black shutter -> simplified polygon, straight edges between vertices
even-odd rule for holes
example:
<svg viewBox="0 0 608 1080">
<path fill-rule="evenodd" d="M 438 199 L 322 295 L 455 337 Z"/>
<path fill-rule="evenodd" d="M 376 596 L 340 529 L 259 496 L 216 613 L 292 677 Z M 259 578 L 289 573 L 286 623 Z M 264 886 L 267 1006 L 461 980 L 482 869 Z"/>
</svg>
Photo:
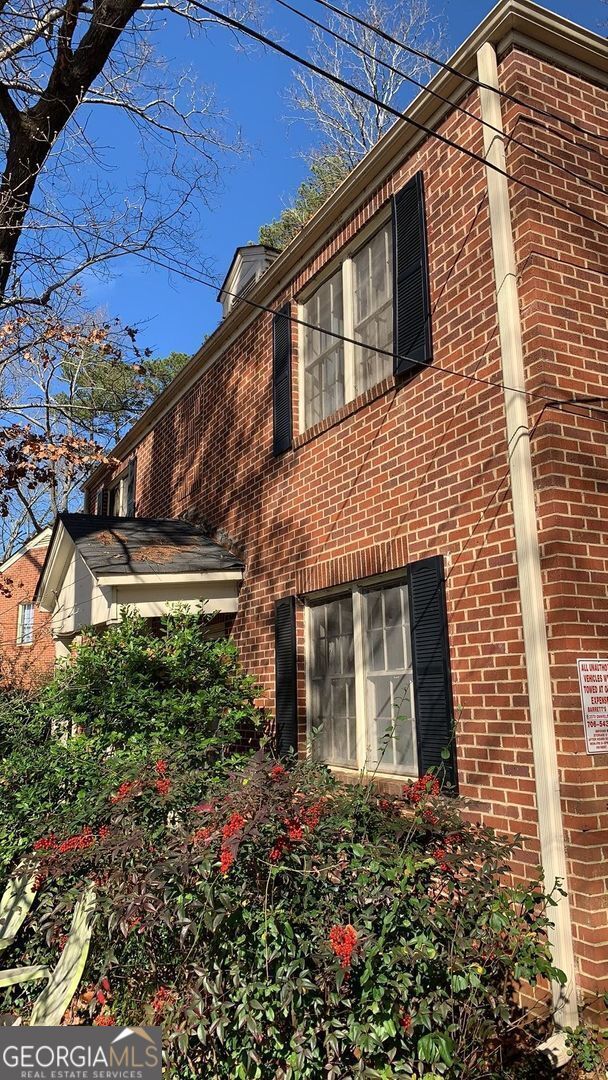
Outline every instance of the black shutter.
<svg viewBox="0 0 608 1080">
<path fill-rule="evenodd" d="M 286 303 L 273 317 L 273 452 L 276 457 L 291 448 L 292 443 L 291 356 L 291 335 L 290 304 Z"/>
<path fill-rule="evenodd" d="M 126 484 L 127 484 L 126 501 L 126 517 L 135 517 L 136 471 L 136 458 L 132 458 L 129 463 Z"/>
<path fill-rule="evenodd" d="M 295 596 L 289 596 L 276 601 L 275 608 L 275 669 L 276 691 L 276 734 L 278 755 L 284 757 L 297 750 L 297 680 L 296 657 L 295 608 Z"/>
<path fill-rule="evenodd" d="M 419 769 L 421 776 L 432 767 L 440 773 L 445 786 L 455 792 L 457 788 L 457 776 L 453 724 L 453 712 L 443 556 L 436 556 L 411 564 L 408 569 L 408 577 L 414 692 Z"/>
<path fill-rule="evenodd" d="M 96 497 L 95 512 L 96 516 L 107 516 L 108 512 L 108 491 L 103 488 L 98 490 Z"/>
<path fill-rule="evenodd" d="M 429 284 L 423 182 L 422 172 L 418 172 L 393 198 L 394 352 L 394 375 L 402 375 L 413 370 L 420 370 L 422 365 L 432 360 Z"/>
</svg>

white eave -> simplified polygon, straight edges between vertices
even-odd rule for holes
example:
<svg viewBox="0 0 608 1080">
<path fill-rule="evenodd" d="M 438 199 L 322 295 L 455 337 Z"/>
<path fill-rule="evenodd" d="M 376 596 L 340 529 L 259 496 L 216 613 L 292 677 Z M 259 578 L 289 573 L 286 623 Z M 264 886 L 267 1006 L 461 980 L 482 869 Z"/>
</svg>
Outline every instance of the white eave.
<svg viewBox="0 0 608 1080">
<path fill-rule="evenodd" d="M 0 573 L 4 574 L 13 565 L 29 551 L 35 549 L 47 546 L 52 534 L 52 528 L 49 525 L 30 538 L 22 547 L 0 565 Z"/>
</svg>

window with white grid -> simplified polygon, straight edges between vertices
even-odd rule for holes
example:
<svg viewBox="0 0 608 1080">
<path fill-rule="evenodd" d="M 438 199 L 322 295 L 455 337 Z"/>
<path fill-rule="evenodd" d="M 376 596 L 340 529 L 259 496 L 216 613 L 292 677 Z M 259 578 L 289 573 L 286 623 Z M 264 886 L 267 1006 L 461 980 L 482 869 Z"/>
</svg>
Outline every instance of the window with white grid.
<svg viewBox="0 0 608 1080">
<path fill-rule="evenodd" d="M 356 340 L 392 353 L 393 331 L 392 277 L 392 229 L 387 225 L 353 258 L 353 336 Z M 355 348 L 355 393 L 359 394 L 389 376 L 393 368 L 392 356 L 371 348 Z"/>
<path fill-rule="evenodd" d="M 18 606 L 17 629 L 17 645 L 28 645 L 33 643 L 34 627 L 34 603 L 22 603 Z"/>
<path fill-rule="evenodd" d="M 310 427 L 389 375 L 393 369 L 392 350 L 393 343 L 392 228 L 388 222 L 357 251 L 343 260 L 339 269 L 318 288 L 300 307 L 300 318 L 304 324 L 301 328 L 300 345 L 304 386 L 302 423 L 304 428 Z"/>
<path fill-rule="evenodd" d="M 314 756 L 332 765 L 402 775 L 417 775 L 417 759 L 413 699 L 410 631 L 407 589 L 403 581 L 394 579 L 366 588 L 364 584 L 354 584 L 346 595 L 310 603 L 308 610 L 307 656 L 307 705 L 310 737 Z"/>
</svg>

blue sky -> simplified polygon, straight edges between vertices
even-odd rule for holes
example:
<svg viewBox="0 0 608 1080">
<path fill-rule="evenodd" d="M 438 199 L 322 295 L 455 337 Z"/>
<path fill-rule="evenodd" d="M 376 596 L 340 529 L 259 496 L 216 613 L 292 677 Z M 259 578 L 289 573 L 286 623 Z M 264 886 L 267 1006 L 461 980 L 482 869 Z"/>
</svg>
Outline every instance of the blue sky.
<svg viewBox="0 0 608 1080">
<path fill-rule="evenodd" d="M 249 53 L 235 51 L 228 33 L 215 27 L 206 37 L 188 40 L 181 24 L 173 22 L 163 43 L 164 54 L 176 68 L 193 65 L 204 83 L 214 85 L 219 100 L 242 130 L 251 152 L 223 176 L 222 187 L 211 209 L 201 208 L 201 253 L 210 260 L 221 281 L 236 246 L 257 240 L 259 225 L 277 216 L 307 172 L 300 152 L 311 145 L 311 135 L 305 125 L 286 121 L 288 109 L 283 95 L 290 83 L 292 66 L 287 59 L 260 51 Z M 88 283 L 88 300 L 123 321 L 140 326 L 140 342 L 161 356 L 173 350 L 192 352 L 219 321 L 220 308 L 211 289 L 179 279 L 169 280 L 167 273 L 133 259 L 117 264 L 110 281 Z M 448 53 L 452 52 L 490 9 L 487 0 L 444 0 L 439 9 L 446 27 Z M 265 10 L 265 26 L 296 52 L 305 53 L 309 40 L 309 28 L 270 3 Z M 553 9 L 597 31 L 608 16 L 608 9 L 598 0 L 554 0 Z M 98 139 L 121 154 L 129 154 L 128 136 L 118 130 L 109 111 L 99 123 Z M 302 0 L 301 7 L 312 12 L 314 6 Z"/>
</svg>

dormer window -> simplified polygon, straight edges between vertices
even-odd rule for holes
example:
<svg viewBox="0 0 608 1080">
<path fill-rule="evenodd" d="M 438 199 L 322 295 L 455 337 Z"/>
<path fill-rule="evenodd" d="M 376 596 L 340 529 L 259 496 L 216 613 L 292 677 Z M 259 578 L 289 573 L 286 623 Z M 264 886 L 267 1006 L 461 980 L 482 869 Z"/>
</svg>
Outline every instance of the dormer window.
<svg viewBox="0 0 608 1080">
<path fill-rule="evenodd" d="M 227 275 L 217 297 L 223 307 L 223 316 L 226 317 L 241 297 L 245 295 L 251 289 L 274 260 L 279 253 L 276 249 L 263 245 L 256 245 L 252 244 L 237 248 Z"/>
</svg>

